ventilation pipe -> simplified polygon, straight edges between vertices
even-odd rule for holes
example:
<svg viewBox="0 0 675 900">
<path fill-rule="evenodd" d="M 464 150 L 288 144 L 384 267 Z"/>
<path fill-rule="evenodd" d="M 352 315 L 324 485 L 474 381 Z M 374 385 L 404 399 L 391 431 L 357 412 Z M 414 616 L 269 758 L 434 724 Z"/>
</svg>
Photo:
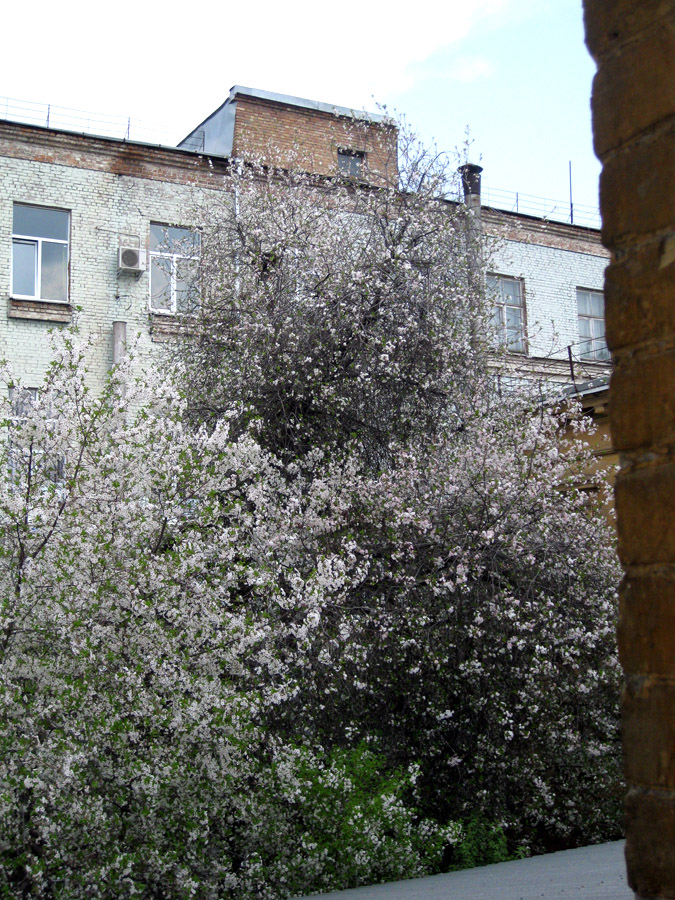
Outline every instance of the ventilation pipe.
<svg viewBox="0 0 675 900">
<path fill-rule="evenodd" d="M 469 262 L 468 283 L 476 303 L 480 304 L 485 295 L 485 273 L 484 268 L 481 211 L 481 175 L 483 168 L 477 164 L 466 163 L 457 169 L 461 176 L 466 209 L 467 247 Z M 471 331 L 472 335 L 472 345 L 477 349 L 481 344 L 481 337 L 476 330 L 476 320 L 472 319 Z"/>
<path fill-rule="evenodd" d="M 458 170 L 461 175 L 464 195 L 464 200 L 467 207 L 474 211 L 475 216 L 480 216 L 481 202 L 481 174 L 483 170 L 481 166 L 474 164 L 468 163 L 461 166 Z"/>
</svg>

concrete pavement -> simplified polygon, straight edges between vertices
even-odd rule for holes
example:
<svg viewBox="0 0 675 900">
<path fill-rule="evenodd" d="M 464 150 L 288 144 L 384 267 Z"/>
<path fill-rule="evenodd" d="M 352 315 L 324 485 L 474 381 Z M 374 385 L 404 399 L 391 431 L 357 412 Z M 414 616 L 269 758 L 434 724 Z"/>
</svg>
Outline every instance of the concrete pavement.
<svg viewBox="0 0 675 900">
<path fill-rule="evenodd" d="M 414 900 L 633 900 L 634 896 L 626 881 L 624 858 L 624 841 L 609 843 L 424 878 L 312 896 L 327 900 Z"/>
</svg>

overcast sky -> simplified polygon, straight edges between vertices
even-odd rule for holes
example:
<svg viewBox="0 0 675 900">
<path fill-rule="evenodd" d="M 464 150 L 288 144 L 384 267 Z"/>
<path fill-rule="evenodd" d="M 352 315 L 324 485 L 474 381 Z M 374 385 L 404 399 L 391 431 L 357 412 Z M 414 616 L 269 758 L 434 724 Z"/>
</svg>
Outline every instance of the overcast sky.
<svg viewBox="0 0 675 900">
<path fill-rule="evenodd" d="M 405 3 L 377 0 L 321 5 L 306 0 L 247 3 L 147 2 L 126 0 L 105 4 L 37 0 L 8 4 L 3 14 L 5 39 L 0 57 L 0 117 L 5 97 L 110 115 L 131 116 L 133 122 L 158 125 L 163 130 L 142 135 L 174 144 L 224 101 L 233 83 L 372 111 L 377 102 L 401 113 L 426 137 L 449 151 L 463 144 L 468 126 L 472 140 L 470 157 L 484 166 L 484 187 L 568 201 L 570 160 L 572 164 L 574 203 L 596 206 L 599 165 L 592 152 L 589 103 L 591 82 L 595 67 L 583 43 L 581 0 L 415 0 Z"/>
</svg>

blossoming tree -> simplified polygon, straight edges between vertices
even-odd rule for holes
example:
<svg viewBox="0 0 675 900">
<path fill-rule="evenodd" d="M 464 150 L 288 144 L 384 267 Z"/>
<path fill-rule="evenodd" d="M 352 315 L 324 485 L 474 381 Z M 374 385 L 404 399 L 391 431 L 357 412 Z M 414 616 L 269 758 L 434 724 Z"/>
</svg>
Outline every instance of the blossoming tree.
<svg viewBox="0 0 675 900">
<path fill-rule="evenodd" d="M 156 372 L 137 380 L 131 364 L 117 368 L 100 398 L 86 389 L 86 352 L 75 333 L 63 335 L 43 388 L 34 396 L 7 374 L 0 495 L 0 897 L 280 898 L 439 870 L 444 846 L 448 865 L 473 819 L 500 825 L 512 843 L 541 848 L 612 836 L 617 830 L 617 663 L 613 639 L 616 569 L 608 524 L 577 486 L 588 457 L 581 440 L 561 438 L 561 418 L 553 406 L 527 388 L 500 395 L 495 386 L 486 304 L 475 266 L 481 252 L 461 210 L 443 199 L 448 171 L 436 157 L 414 154 L 402 164 L 403 184 L 386 188 L 234 165 L 221 208 L 203 211 L 202 309 Z"/>
<path fill-rule="evenodd" d="M 495 387 L 500 364 L 491 337 L 482 271 L 482 248 L 469 212 L 445 197 L 450 182 L 447 159 L 424 152 L 403 134 L 399 182 L 386 188 L 243 165 L 232 174 L 232 193 L 204 215 L 203 310 L 182 353 L 182 373 L 193 422 L 212 424 L 227 419 L 235 434 L 251 433 L 277 459 L 293 497 L 274 533 L 265 532 L 268 565 L 278 568 L 281 605 L 266 609 L 293 694 L 265 720 L 276 734 L 336 748 L 366 739 L 383 751 L 392 766 L 420 764 L 425 809 L 438 818 L 480 815 L 503 824 L 515 840 L 536 847 L 555 847 L 618 833 L 618 672 L 613 633 L 618 573 L 610 528 L 595 502 L 578 487 L 590 458 L 580 439 L 562 439 L 567 423 L 539 385 L 521 383 L 505 393 Z M 254 590 L 245 596 L 246 605 L 263 613 Z"/>
<path fill-rule="evenodd" d="M 246 435 L 233 442 L 225 422 L 209 430 L 186 427 L 186 403 L 165 373 L 144 385 L 119 368 L 102 397 L 92 397 L 86 387 L 85 350 L 68 334 L 37 397 L 14 382 L 3 419 L 10 436 L 3 446 L 0 486 L 0 576 L 3 588 L 0 615 L 0 896 L 50 898 L 272 898 L 376 878 L 394 878 L 426 873 L 437 865 L 444 842 L 456 833 L 428 821 L 421 829 L 411 795 L 415 772 L 385 770 L 369 747 L 328 755 L 263 731 L 266 712 L 285 702 L 291 689 L 266 611 L 293 602 L 306 609 L 322 580 L 294 581 L 293 594 L 279 597 L 280 566 L 269 565 L 268 546 L 290 501 L 280 465 Z"/>
</svg>

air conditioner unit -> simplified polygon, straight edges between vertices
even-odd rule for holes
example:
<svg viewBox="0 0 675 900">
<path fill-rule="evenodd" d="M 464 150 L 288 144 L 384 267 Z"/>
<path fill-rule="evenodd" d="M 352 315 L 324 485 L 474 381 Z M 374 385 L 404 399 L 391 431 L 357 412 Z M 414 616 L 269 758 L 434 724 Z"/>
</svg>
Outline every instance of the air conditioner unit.
<svg viewBox="0 0 675 900">
<path fill-rule="evenodd" d="M 129 273 L 138 275 L 145 271 L 147 266 L 146 261 L 146 251 L 134 246 L 120 246 L 118 250 L 118 275 L 124 273 Z"/>
</svg>

